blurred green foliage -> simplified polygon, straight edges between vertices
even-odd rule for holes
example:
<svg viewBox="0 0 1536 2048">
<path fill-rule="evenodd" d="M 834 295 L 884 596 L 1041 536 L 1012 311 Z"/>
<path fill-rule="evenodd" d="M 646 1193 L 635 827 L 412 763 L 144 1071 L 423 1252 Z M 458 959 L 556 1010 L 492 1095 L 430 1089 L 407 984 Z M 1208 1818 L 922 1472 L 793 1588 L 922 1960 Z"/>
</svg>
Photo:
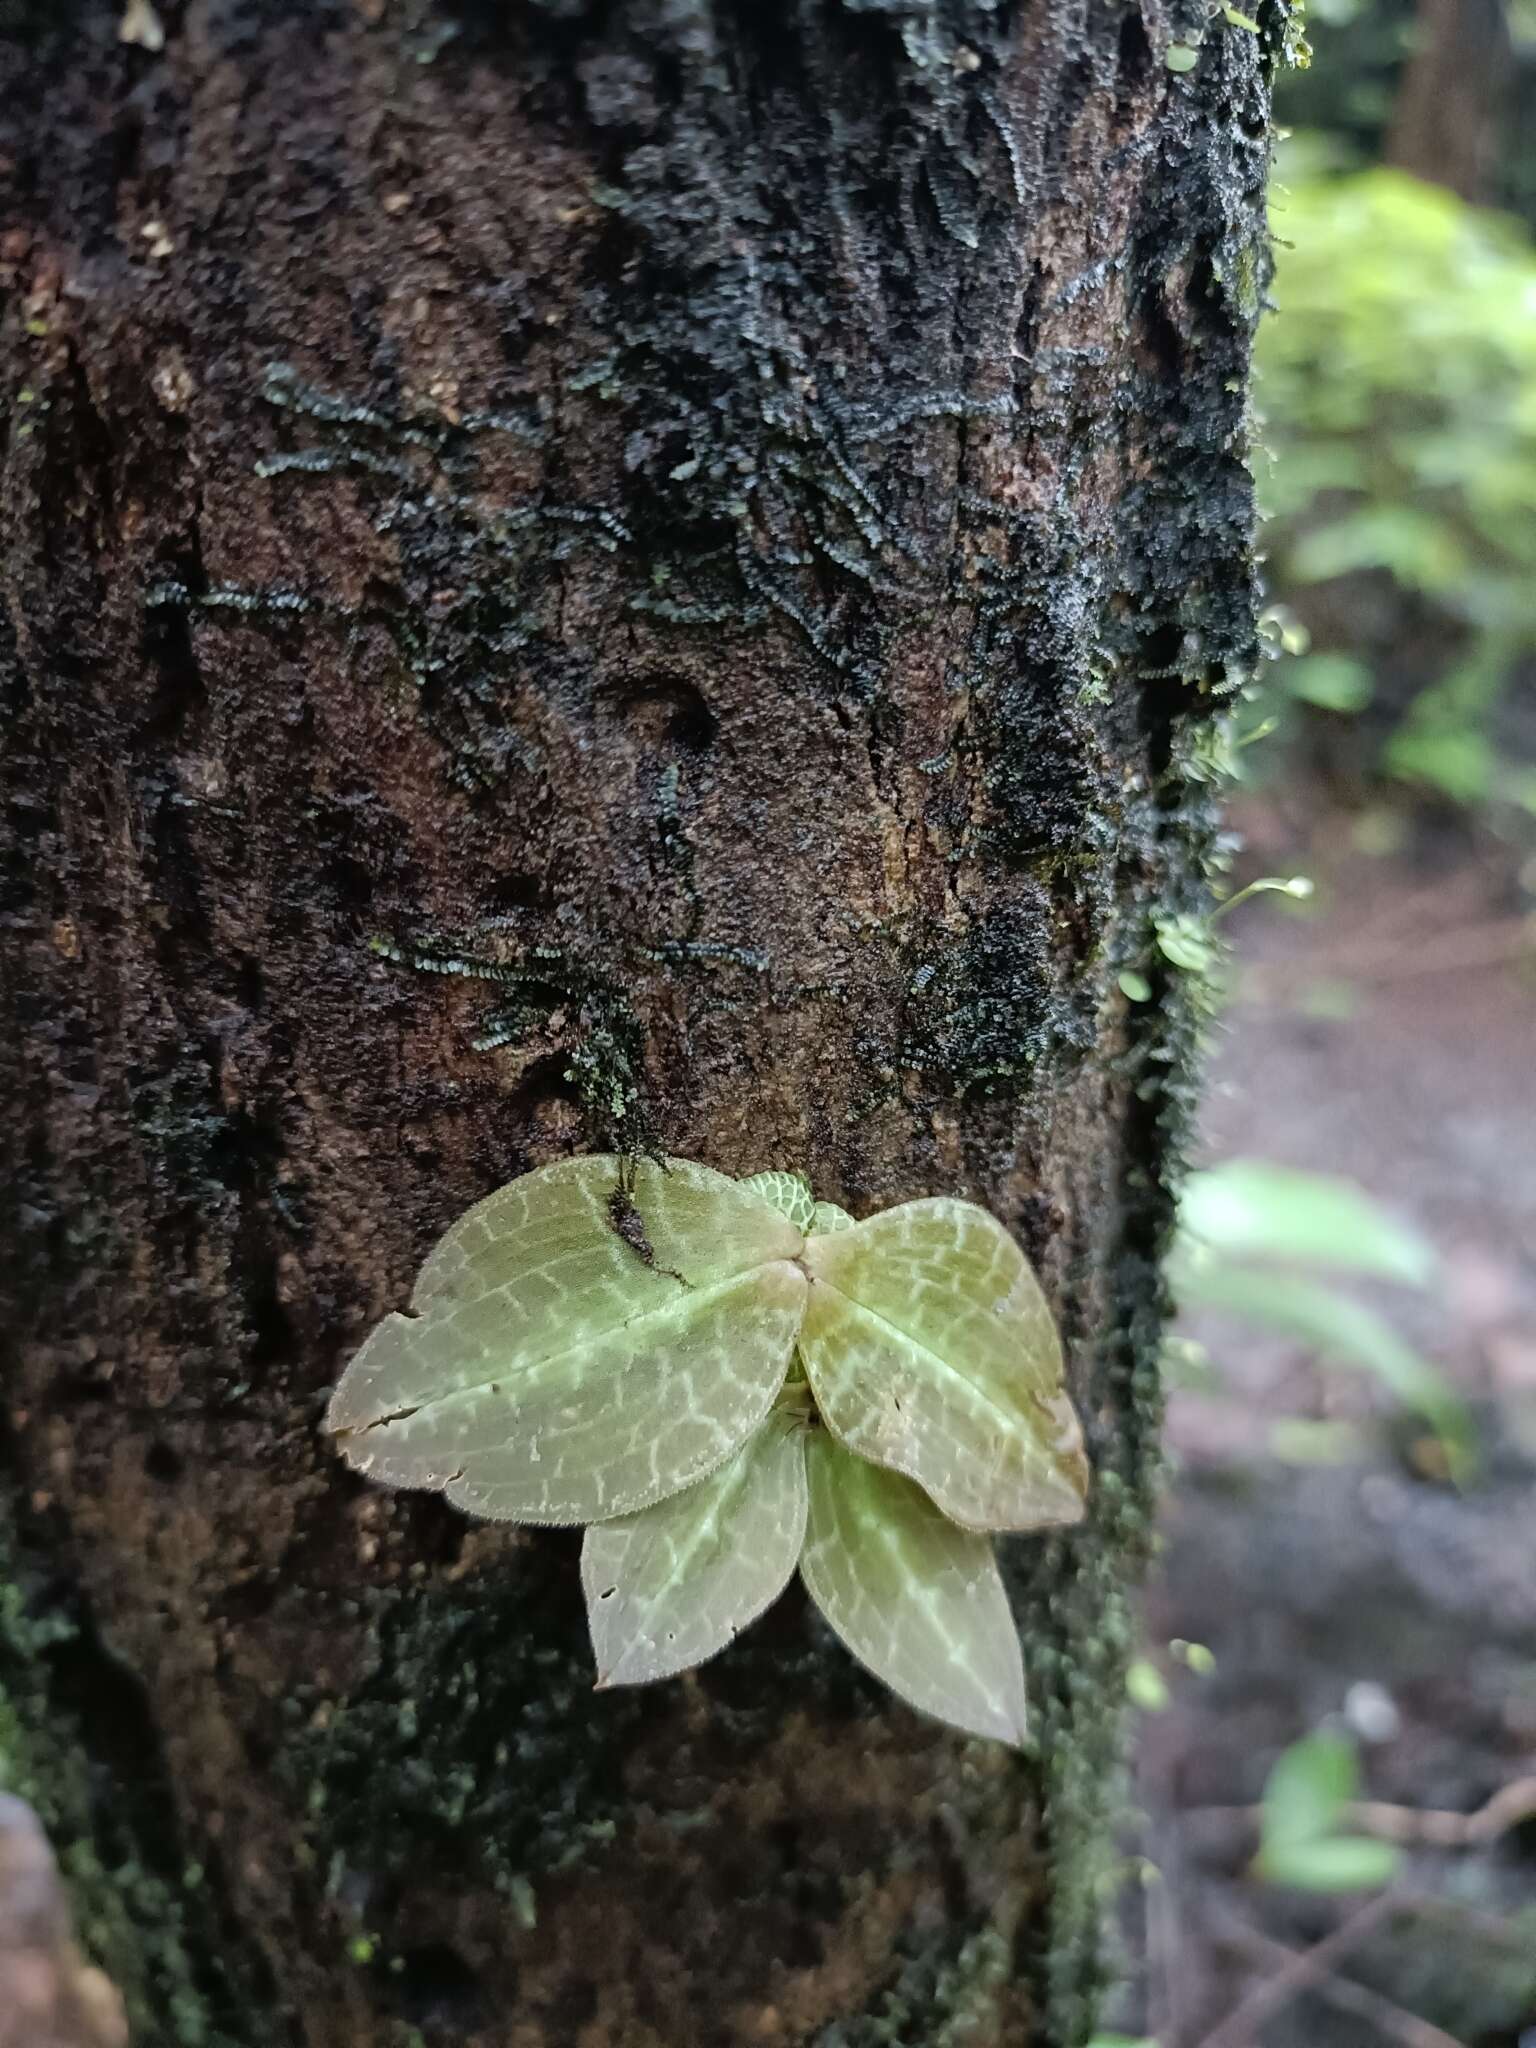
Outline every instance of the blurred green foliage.
<svg viewBox="0 0 1536 2048">
<path fill-rule="evenodd" d="M 1536 675 L 1536 246 L 1520 223 L 1468 206 L 1449 193 L 1390 170 L 1339 171 L 1315 138 L 1290 143 L 1282 159 L 1273 216 L 1278 237 L 1275 313 L 1264 322 L 1258 345 L 1260 432 L 1274 459 L 1260 483 L 1273 521 L 1267 537 L 1272 592 L 1306 627 L 1285 637 L 1311 649 L 1281 662 L 1268 697 L 1348 715 L 1379 707 L 1385 772 L 1462 804 L 1512 805 L 1536 814 L 1536 735 L 1519 733 L 1517 689 Z"/>
<path fill-rule="evenodd" d="M 1348 1831 L 1349 1810 L 1357 1795 L 1359 1771 L 1355 1745 L 1344 1736 L 1321 1729 L 1290 1745 L 1277 1759 L 1267 1778 L 1261 1808 L 1261 1841 L 1254 1872 L 1270 1882 L 1307 1890 L 1346 1892 L 1379 1887 L 1394 1877 L 1401 1857 L 1392 1844 Z"/>
<path fill-rule="evenodd" d="M 1236 1158 L 1187 1177 L 1179 1217 L 1184 1231 L 1211 1249 L 1234 1259 L 1292 1259 L 1422 1287 L 1432 1279 L 1436 1264 L 1433 1251 L 1421 1237 L 1375 1203 L 1355 1182 L 1297 1170 L 1264 1160 Z"/>
<path fill-rule="evenodd" d="M 1276 81 L 1275 112 L 1282 129 L 1328 134 L 1356 167 L 1384 159 L 1390 126 L 1408 61 L 1420 31 L 1419 0 L 1307 0 L 1306 27 L 1316 58 L 1306 68 L 1281 70 Z M 1487 171 L 1491 204 L 1517 213 L 1536 229 L 1536 152 L 1528 146 L 1536 103 L 1536 0 L 1504 0 L 1503 10 L 1509 61 L 1501 67 L 1497 105 L 1490 110 L 1498 138 Z"/>
<path fill-rule="evenodd" d="M 1296 1171 L 1261 1159 L 1236 1159 L 1187 1177 L 1180 1208 L 1180 1228 L 1168 1269 L 1175 1297 L 1182 1310 L 1202 1309 L 1297 1342 L 1325 1363 L 1371 1375 L 1403 1407 L 1419 1415 L 1437 1439 L 1447 1475 L 1460 1482 L 1470 1476 L 1476 1460 L 1475 1431 L 1464 1402 L 1437 1368 L 1400 1335 L 1392 1322 L 1348 1288 L 1316 1274 L 1356 1276 L 1423 1288 L 1433 1283 L 1437 1265 L 1431 1248 L 1350 1180 Z"/>
</svg>

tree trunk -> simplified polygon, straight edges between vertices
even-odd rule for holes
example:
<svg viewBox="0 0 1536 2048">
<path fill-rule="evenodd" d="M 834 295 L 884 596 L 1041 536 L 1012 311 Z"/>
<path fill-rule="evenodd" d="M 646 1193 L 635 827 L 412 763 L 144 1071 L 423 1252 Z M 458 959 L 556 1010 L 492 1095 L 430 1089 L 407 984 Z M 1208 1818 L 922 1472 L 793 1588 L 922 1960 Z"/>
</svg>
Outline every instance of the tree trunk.
<svg viewBox="0 0 1536 2048">
<path fill-rule="evenodd" d="M 1486 201 L 1494 174 L 1512 56 L 1505 0 L 1418 0 L 1412 49 L 1398 87 L 1384 153 L 1387 162 L 1426 181 L 1446 187 L 1471 203 Z"/>
<path fill-rule="evenodd" d="M 0 651 L 8 702 L 5 1003 L 10 1481 L 17 1582 L 0 1631 L 14 1777 L 43 1814 L 77 1894 L 83 1938 L 125 1990 L 140 2045 L 403 2044 L 1078 2043 L 1090 2025 L 1131 1576 L 1145 1548 L 1158 1419 L 1159 1263 L 1190 1092 L 1201 988 L 1157 951 L 1157 920 L 1204 913 L 1217 713 L 1254 658 L 1244 380 L 1265 272 L 1266 42 L 1218 21 L 1187 75 L 1165 65 L 1169 21 L 1120 0 L 458 0 L 11 0 L 0 11 L 4 447 Z M 434 1498 L 373 1492 L 343 1469 L 317 1428 L 328 1386 L 446 1224 L 491 1187 L 562 1152 L 656 1146 L 733 1172 L 794 1165 L 855 1212 L 942 1190 L 985 1202 L 1026 1242 L 1059 1309 L 1097 1472 L 1083 1530 L 1004 1545 L 1031 1682 L 1036 1753 L 961 1741 L 895 1703 L 830 1641 L 795 1592 L 727 1654 L 681 1682 L 594 1696 L 570 1535 L 470 1525 Z"/>
</svg>

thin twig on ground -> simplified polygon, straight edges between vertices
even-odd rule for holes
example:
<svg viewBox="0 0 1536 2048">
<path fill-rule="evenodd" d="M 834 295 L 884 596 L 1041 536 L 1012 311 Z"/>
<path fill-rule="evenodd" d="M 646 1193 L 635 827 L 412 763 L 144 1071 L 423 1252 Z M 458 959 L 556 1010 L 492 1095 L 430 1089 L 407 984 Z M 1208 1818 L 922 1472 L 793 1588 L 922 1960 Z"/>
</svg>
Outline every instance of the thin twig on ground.
<svg viewBox="0 0 1536 2048">
<path fill-rule="evenodd" d="M 1380 1801 L 1350 1801 L 1340 1816 L 1354 1830 L 1397 1843 L 1459 1849 L 1485 1847 L 1515 1826 L 1536 1815 L 1536 1775 L 1511 1781 L 1472 1813 L 1439 1809 L 1421 1809 Z M 1262 1819 L 1262 1807 L 1255 1805 L 1203 1805 L 1180 1809 L 1179 1820 L 1217 1819 L 1245 1821 L 1257 1826 Z"/>
<path fill-rule="evenodd" d="M 1292 1952 L 1290 1960 L 1242 1999 L 1232 2013 L 1204 2037 L 1197 2048 L 1252 2048 L 1261 2026 L 1295 1997 L 1333 1974 L 1336 1962 L 1362 1941 L 1399 1904 L 1391 1891 L 1384 1891 L 1349 1916 L 1333 1932 L 1307 1950 Z"/>
<path fill-rule="evenodd" d="M 1328 1970 L 1317 1977 L 1312 1989 L 1335 2006 L 1369 2021 L 1382 2036 L 1399 2044 L 1401 2048 L 1466 2048 L 1464 2044 L 1447 2032 L 1352 1978 Z M 1220 1909 L 1220 1938 L 1274 1968 L 1294 1968 L 1304 1954 L 1256 1928 L 1228 1908 Z"/>
</svg>

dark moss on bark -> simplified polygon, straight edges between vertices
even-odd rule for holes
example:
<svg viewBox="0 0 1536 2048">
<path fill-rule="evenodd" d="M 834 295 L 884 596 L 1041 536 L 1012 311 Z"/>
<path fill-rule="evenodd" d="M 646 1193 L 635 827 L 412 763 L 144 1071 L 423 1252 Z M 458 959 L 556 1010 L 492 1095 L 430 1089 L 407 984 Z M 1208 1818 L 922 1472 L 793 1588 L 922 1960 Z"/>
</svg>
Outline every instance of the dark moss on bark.
<svg viewBox="0 0 1536 2048">
<path fill-rule="evenodd" d="M 1271 6 L 1260 38 L 1192 12 L 1196 71 L 1165 69 L 1167 25 L 1121 0 L 437 5 L 425 0 L 159 0 L 164 51 L 120 45 L 115 7 L 38 17 L 14 1 L 0 24 L 0 670 L 6 698 L 0 1077 L 20 1163 L 4 1194 L 13 1488 L 55 1598 L 131 1673 L 158 1810 L 101 1773 L 101 1728 L 45 1743 L 46 1665 L 13 1694 L 57 1793 L 46 1812 L 77 1861 L 126 1827 L 154 1869 L 202 1868 L 200 1906 L 123 1882 L 114 1945 L 185 1957 L 144 1971 L 142 2041 L 181 2042 L 174 1982 L 240 1985 L 232 2041 L 497 2044 L 1081 2042 L 1088 2029 L 1125 1649 L 1124 1589 L 1145 1551 L 1158 1422 L 1159 1263 L 1188 1115 L 1200 1002 L 1157 954 L 1153 918 L 1204 912 L 1217 718 L 1255 659 L 1244 400 L 1249 338 L 1265 278 L 1266 71 L 1287 23 Z M 1090 1523 L 1068 1537 L 1006 1547 L 1036 1703 L 1034 1755 L 964 1745 L 901 1710 L 832 1646 L 794 1595 L 704 1673 L 638 1696 L 589 1693 L 570 1538 L 467 1527 L 434 1501 L 367 1493 L 329 1457 L 316 1429 L 327 1385 L 451 1217 L 511 1174 L 567 1151 L 612 1143 L 661 1147 L 735 1171 L 794 1164 L 856 1211 L 944 1188 L 985 1201 L 1021 1233 L 1059 1308 L 1097 1466 Z"/>
</svg>

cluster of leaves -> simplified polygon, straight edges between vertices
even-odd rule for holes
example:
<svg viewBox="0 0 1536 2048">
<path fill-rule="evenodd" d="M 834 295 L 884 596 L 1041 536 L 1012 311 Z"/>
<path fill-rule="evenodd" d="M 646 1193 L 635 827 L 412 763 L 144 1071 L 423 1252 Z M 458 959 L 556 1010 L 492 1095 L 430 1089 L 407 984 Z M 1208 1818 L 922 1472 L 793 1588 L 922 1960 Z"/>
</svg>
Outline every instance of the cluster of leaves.
<svg viewBox="0 0 1536 2048">
<path fill-rule="evenodd" d="M 909 1703 L 970 1732 L 1017 1743 L 1025 1736 L 1021 1652 L 990 1536 L 1079 1519 L 1088 1476 L 1053 1319 L 1023 1252 L 984 1209 L 946 1198 L 907 1203 L 857 1224 L 796 1174 L 764 1173 L 739 1182 L 697 1164 L 593 1155 L 564 1161 L 514 1181 L 466 1213 L 427 1257 L 407 1313 L 387 1316 L 349 1364 L 326 1417 L 352 1465 L 389 1486 L 439 1489 L 459 1508 L 490 1519 L 587 1526 L 581 1571 L 600 1686 L 672 1677 L 714 1655 L 781 1593 L 797 1566 L 813 1601 L 850 1650 Z"/>
<path fill-rule="evenodd" d="M 1536 660 L 1536 247 L 1520 224 L 1469 206 L 1449 192 L 1390 170 L 1331 171 L 1316 140 L 1292 140 L 1276 200 L 1278 313 L 1264 323 L 1258 342 L 1258 392 L 1266 439 L 1275 459 L 1266 481 L 1273 587 L 1306 626 L 1289 644 L 1312 649 L 1279 665 L 1278 697 L 1352 714 L 1411 680 L 1407 704 L 1389 703 L 1383 765 L 1388 773 L 1460 803 L 1536 809 L 1536 767 L 1501 736 L 1521 671 Z"/>
<path fill-rule="evenodd" d="M 1438 1444 L 1449 1477 L 1466 1478 L 1474 1458 L 1474 1430 L 1464 1404 L 1440 1372 L 1405 1340 L 1381 1313 L 1334 1281 L 1341 1274 L 1423 1288 L 1435 1275 L 1435 1256 L 1428 1245 L 1349 1180 L 1292 1170 L 1264 1160 L 1235 1159 L 1187 1178 L 1181 1202 L 1180 1229 L 1169 1273 L 1180 1307 L 1208 1309 L 1292 1338 L 1330 1363 L 1370 1374 L 1400 1403 L 1423 1418 Z M 1297 1449 L 1319 1442 L 1302 1425 L 1285 1431 L 1285 1442 Z"/>
</svg>

